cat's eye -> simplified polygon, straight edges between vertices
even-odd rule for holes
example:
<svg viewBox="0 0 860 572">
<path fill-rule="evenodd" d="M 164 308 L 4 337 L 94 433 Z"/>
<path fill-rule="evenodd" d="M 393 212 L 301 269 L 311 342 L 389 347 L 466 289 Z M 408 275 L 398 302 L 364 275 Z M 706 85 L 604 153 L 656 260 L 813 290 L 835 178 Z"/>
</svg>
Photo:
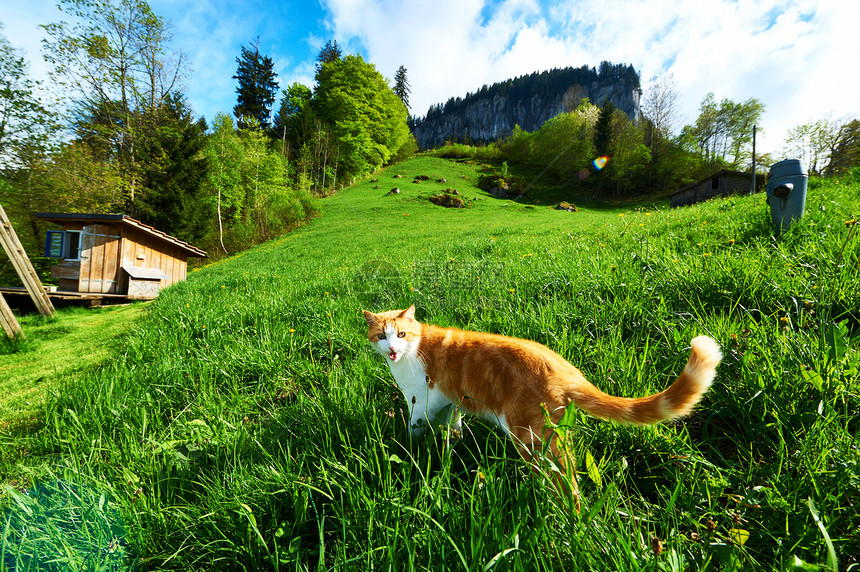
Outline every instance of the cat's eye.
<svg viewBox="0 0 860 572">
<path fill-rule="evenodd" d="M 398 332 L 397 337 L 400 338 L 404 338 L 406 334 L 405 332 Z"/>
<path fill-rule="evenodd" d="M 383 333 L 379 333 L 381 334 L 377 334 L 377 338 L 380 340 L 382 340 L 386 339 L 386 335 Z"/>
</svg>

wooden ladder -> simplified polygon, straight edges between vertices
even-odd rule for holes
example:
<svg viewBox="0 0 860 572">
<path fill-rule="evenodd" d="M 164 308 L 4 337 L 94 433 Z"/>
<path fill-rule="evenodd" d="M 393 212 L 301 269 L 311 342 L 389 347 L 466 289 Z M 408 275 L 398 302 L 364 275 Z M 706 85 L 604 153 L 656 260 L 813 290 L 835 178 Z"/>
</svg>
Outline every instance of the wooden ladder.
<svg viewBox="0 0 860 572">
<path fill-rule="evenodd" d="M 23 337 L 23 332 L 15 317 L 2 294 L 0 292 L 0 325 L 8 338 L 13 340 L 19 336 Z"/>
<path fill-rule="evenodd" d="M 4 210 L 0 204 L 0 243 L 8 256 L 25 287 L 41 315 L 50 318 L 54 317 L 55 310 L 38 276 L 20 242 L 15 231 Z M 21 334 L 20 326 L 0 293 L 0 323 L 8 337 L 12 337 Z"/>
</svg>

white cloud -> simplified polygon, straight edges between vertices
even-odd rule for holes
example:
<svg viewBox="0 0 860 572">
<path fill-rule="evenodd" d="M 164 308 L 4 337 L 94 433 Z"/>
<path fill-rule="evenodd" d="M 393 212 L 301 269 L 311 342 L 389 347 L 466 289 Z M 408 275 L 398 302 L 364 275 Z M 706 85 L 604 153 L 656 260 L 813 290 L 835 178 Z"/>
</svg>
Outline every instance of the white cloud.
<svg viewBox="0 0 860 572">
<path fill-rule="evenodd" d="M 296 80 L 311 86 L 315 57 L 324 41 L 335 38 L 347 53 L 359 52 L 389 79 L 400 65 L 407 66 L 413 114 L 423 115 L 430 105 L 477 90 L 483 85 L 554 67 L 597 65 L 603 60 L 632 64 L 641 74 L 643 83 L 667 70 L 672 71 L 678 88 L 680 124 L 694 122 L 700 102 L 708 92 L 740 102 L 755 96 L 767 105 L 762 125 L 766 132 L 760 149 L 777 152 L 789 127 L 827 116 L 836 118 L 860 116 L 860 79 L 852 70 L 860 19 L 860 2 L 840 0 L 615 0 L 599 3 L 580 0 L 324 0 L 317 2 L 265 2 L 261 0 L 197 0 L 179 3 L 168 0 L 150 0 L 154 10 L 174 24 L 176 46 L 187 53 L 193 69 L 186 92 L 194 109 L 211 120 L 217 111 L 230 112 L 235 102 L 235 60 L 242 46 L 260 36 L 261 50 L 273 58 L 282 88 Z M 8 41 L 25 51 L 34 77 L 45 80 L 47 69 L 41 57 L 41 25 L 63 18 L 52 0 L 7 3 L 0 15 Z"/>
<path fill-rule="evenodd" d="M 414 0 L 377 2 L 368 0 L 326 0 L 325 5 L 332 17 L 329 24 L 336 38 L 348 48 L 360 48 L 383 75 L 391 79 L 399 65 L 406 65 L 412 90 L 413 109 L 422 114 L 429 105 L 457 94 L 451 91 L 452 85 L 462 89 L 473 89 L 475 83 L 481 81 L 481 65 L 471 55 L 476 34 L 479 30 L 482 2 L 474 0 L 441 0 L 437 2 Z"/>
<path fill-rule="evenodd" d="M 856 52 L 853 38 L 860 23 L 860 2 L 794 0 L 686 1 L 676 0 L 621 0 L 605 3 L 564 1 L 542 7 L 532 0 L 503 0 L 487 11 L 488 2 L 444 0 L 432 4 L 418 0 L 326 0 L 324 6 L 331 15 L 330 28 L 337 37 L 360 49 L 389 77 L 397 66 L 406 65 L 412 89 L 413 113 L 422 115 L 430 105 L 476 90 L 483 84 L 554 67 L 596 65 L 602 60 L 633 64 L 645 82 L 667 70 L 673 72 L 678 87 L 681 123 L 693 123 L 703 96 L 712 90 L 718 99 L 727 98 L 740 102 L 755 97 L 768 105 L 762 121 L 765 134 L 760 140 L 765 151 L 778 151 L 787 128 L 830 113 L 839 116 L 860 114 L 857 97 L 858 79 L 848 72 L 848 56 Z"/>
</svg>

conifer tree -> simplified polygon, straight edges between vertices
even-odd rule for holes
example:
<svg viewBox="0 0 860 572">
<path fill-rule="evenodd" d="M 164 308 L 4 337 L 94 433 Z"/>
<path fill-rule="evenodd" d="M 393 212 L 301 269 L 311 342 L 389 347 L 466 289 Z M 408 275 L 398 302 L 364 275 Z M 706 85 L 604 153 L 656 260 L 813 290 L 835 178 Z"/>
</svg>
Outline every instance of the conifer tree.
<svg viewBox="0 0 860 572">
<path fill-rule="evenodd" d="M 401 65 L 395 74 L 394 78 L 395 84 L 393 89 L 394 93 L 398 96 L 407 108 L 410 109 L 409 98 L 409 94 L 411 93 L 410 86 L 407 80 L 407 72 L 405 67 Z"/>
<path fill-rule="evenodd" d="M 595 153 L 599 156 L 609 155 L 612 141 L 612 119 L 616 108 L 610 100 L 606 99 L 600 109 L 594 135 L 594 142 Z"/>
<path fill-rule="evenodd" d="M 209 163 L 203 156 L 207 126 L 202 118 L 196 119 L 184 96 L 177 91 L 165 98 L 162 105 L 156 111 L 141 118 L 141 129 L 148 129 L 152 134 L 141 142 L 137 150 L 141 169 L 141 188 L 135 200 L 135 210 L 142 221 L 183 240 L 196 241 L 202 237 L 210 215 L 202 204 L 202 187 L 207 177 Z"/>
<path fill-rule="evenodd" d="M 318 77 L 324 65 L 342 59 L 342 51 L 336 40 L 329 40 L 321 50 L 317 58 L 317 61 L 315 69 Z"/>
<path fill-rule="evenodd" d="M 277 75 L 273 70 L 273 63 L 271 57 L 260 55 L 258 42 L 252 47 L 242 47 L 241 57 L 236 59 L 238 66 L 236 74 L 232 78 L 238 80 L 237 95 L 237 103 L 233 111 L 241 128 L 245 127 L 247 122 L 243 118 L 254 118 L 261 129 L 268 129 L 272 106 L 275 100 L 278 88 Z"/>
</svg>

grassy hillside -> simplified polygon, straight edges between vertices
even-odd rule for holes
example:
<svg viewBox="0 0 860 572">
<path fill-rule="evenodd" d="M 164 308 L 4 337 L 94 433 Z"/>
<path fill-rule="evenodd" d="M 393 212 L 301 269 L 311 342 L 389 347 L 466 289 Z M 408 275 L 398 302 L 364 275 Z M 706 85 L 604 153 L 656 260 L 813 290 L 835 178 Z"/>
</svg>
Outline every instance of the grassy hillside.
<svg viewBox="0 0 860 572">
<path fill-rule="evenodd" d="M 493 198 L 475 187 L 481 167 L 425 157 L 406 162 L 324 201 L 320 219 L 285 237 L 199 271 L 162 294 L 107 367 L 72 378 L 60 397 L 47 400 L 41 429 L 2 434 L 1 470 L 5 483 L 3 545 L 6 564 L 56 552 L 87 564 L 136 563 L 142 569 L 639 570 L 816 568 L 815 564 L 849 568 L 860 555 L 860 460 L 856 439 L 860 401 L 860 228 L 853 222 L 860 212 L 860 181 L 812 182 L 804 220 L 781 238 L 773 238 L 763 196 L 732 198 L 685 209 L 599 208 L 572 213 L 548 209 L 540 179 L 530 200 L 517 202 Z M 662 389 L 684 368 L 690 339 L 704 333 L 716 338 L 726 353 L 714 386 L 692 416 L 678 423 L 640 428 L 575 416 L 575 442 L 584 510 L 576 515 L 517 455 L 501 433 L 473 419 L 461 439 L 445 430 L 411 443 L 403 421 L 407 409 L 380 357 L 370 351 L 360 310 L 403 308 L 415 303 L 422 321 L 514 335 L 543 342 L 567 358 L 609 393 L 636 397 Z M 469 209 L 443 209 L 418 198 L 450 186 L 474 201 Z M 395 185 L 402 193 L 384 196 Z"/>
<path fill-rule="evenodd" d="M 59 310 L 55 319 L 47 320 L 37 314 L 26 314 L 18 318 L 26 337 L 13 342 L 4 336 L 0 336 L 0 425 L 16 421 L 26 423 L 41 412 L 46 395 L 57 392 L 64 380 L 91 367 L 97 367 L 112 358 L 121 337 L 143 313 L 145 302 L 132 305 L 94 309 L 70 308 Z"/>
</svg>

